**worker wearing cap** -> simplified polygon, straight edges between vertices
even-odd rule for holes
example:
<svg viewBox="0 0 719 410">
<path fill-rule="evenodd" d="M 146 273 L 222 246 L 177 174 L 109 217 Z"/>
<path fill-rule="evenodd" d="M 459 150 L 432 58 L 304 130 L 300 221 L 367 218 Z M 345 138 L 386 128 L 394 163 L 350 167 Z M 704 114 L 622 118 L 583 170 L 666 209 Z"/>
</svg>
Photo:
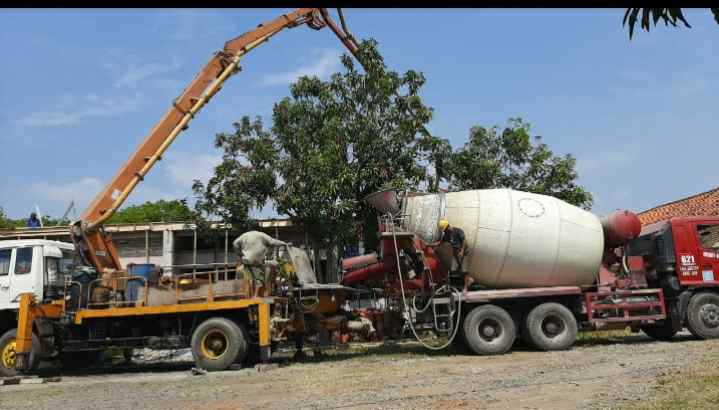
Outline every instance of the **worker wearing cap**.
<svg viewBox="0 0 719 410">
<path fill-rule="evenodd" d="M 460 228 L 450 226 L 449 221 L 444 218 L 439 221 L 438 225 L 442 235 L 441 240 L 432 245 L 437 246 L 445 242 L 449 243 L 451 246 L 453 251 L 453 255 L 457 264 L 456 270 L 462 270 L 462 262 L 467 247 L 465 235 L 464 231 Z"/>
<path fill-rule="evenodd" d="M 465 233 L 461 228 L 455 227 L 451 227 L 447 219 L 444 218 L 439 221 L 438 226 L 443 235 L 438 242 L 430 245 L 434 247 L 446 242 L 450 244 L 452 248 L 454 258 L 456 262 L 456 268 L 449 270 L 452 271 L 461 271 L 464 276 L 464 281 L 463 292 L 466 296 L 468 289 L 474 281 L 472 276 L 463 271 L 463 261 L 467 248 Z"/>
</svg>

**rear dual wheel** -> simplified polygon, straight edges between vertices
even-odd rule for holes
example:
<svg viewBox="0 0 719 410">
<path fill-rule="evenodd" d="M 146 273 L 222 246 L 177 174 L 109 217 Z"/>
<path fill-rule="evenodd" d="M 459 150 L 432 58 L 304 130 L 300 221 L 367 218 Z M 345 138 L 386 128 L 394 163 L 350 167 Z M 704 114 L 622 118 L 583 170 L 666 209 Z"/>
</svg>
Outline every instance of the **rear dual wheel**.
<svg viewBox="0 0 719 410">
<path fill-rule="evenodd" d="M 208 371 L 218 371 L 228 369 L 234 362 L 244 362 L 249 350 L 247 332 L 242 326 L 228 319 L 219 317 L 209 319 L 201 323 L 194 332 L 191 341 L 191 350 L 197 366 Z"/>
<path fill-rule="evenodd" d="M 495 305 L 488 304 L 478 306 L 472 309 L 465 318 L 463 324 L 463 335 L 466 345 L 474 352 L 481 355 L 488 355 L 501 354 L 507 352 L 513 344 L 516 336 L 516 327 L 514 321 L 507 311 L 500 307 Z"/>
<path fill-rule="evenodd" d="M 525 339 L 540 350 L 549 351 L 563 350 L 571 347 L 577 338 L 578 330 L 576 319 L 570 310 L 563 305 L 558 303 L 549 302 L 538 305 L 532 309 L 525 320 L 523 328 Z"/>
</svg>

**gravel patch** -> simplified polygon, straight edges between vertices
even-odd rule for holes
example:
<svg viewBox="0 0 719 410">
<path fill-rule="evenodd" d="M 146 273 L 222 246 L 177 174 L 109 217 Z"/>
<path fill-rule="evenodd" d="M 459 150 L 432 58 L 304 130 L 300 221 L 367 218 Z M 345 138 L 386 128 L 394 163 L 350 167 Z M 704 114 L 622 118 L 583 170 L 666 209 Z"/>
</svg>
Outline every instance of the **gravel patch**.
<svg viewBox="0 0 719 410">
<path fill-rule="evenodd" d="M 652 341 L 641 334 L 628 336 L 616 343 L 577 347 L 563 352 L 538 352 L 520 347 L 510 354 L 492 357 L 428 352 L 412 342 L 396 348 L 371 347 L 364 351 L 338 352 L 307 363 L 281 364 L 279 368 L 261 372 L 251 368 L 192 376 L 189 370 L 192 366 L 190 352 L 168 353 L 139 351 L 133 359 L 134 367 L 129 370 L 64 377 L 62 382 L 54 384 L 0 387 L 0 408 L 45 410 L 68 409 L 123 409 L 138 408 L 162 410 L 193 409 L 413 409 L 613 409 L 649 397 L 658 377 L 676 373 L 699 362 L 707 351 L 719 349 L 719 341 L 697 341 L 682 333 L 670 342 Z"/>
</svg>

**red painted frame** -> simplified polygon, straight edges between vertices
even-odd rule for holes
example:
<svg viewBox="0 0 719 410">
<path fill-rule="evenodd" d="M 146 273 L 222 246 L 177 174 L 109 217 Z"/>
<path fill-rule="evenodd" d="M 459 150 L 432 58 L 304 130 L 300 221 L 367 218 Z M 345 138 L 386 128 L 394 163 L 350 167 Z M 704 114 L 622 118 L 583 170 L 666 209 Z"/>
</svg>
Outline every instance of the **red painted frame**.
<svg viewBox="0 0 719 410">
<path fill-rule="evenodd" d="M 646 321 L 653 320 L 662 320 L 666 318 L 666 308 L 665 301 L 662 289 L 638 289 L 634 290 L 620 290 L 597 292 L 589 292 L 585 293 L 585 300 L 586 304 L 588 321 L 596 324 L 615 323 L 625 323 Z M 658 298 L 652 301 L 634 302 L 627 301 L 628 297 L 639 296 L 650 296 L 655 294 Z M 638 309 L 656 308 L 657 306 L 661 313 L 651 314 L 635 314 Z M 616 315 L 606 318 L 596 317 L 596 314 L 607 311 L 616 313 Z M 621 302 L 607 303 L 603 303 L 599 301 L 608 297 L 618 298 Z"/>
</svg>

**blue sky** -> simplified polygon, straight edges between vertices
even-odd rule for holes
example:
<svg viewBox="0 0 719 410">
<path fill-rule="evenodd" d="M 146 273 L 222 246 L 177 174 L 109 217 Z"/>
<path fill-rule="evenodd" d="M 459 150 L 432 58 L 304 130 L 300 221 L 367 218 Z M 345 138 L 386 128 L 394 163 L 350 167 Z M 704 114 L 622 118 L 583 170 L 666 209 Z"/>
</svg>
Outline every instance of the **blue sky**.
<svg viewBox="0 0 719 410">
<path fill-rule="evenodd" d="M 577 157 L 580 180 L 595 196 L 594 213 L 603 214 L 619 207 L 640 211 L 671 200 L 717 187 L 716 154 L 719 149 L 717 118 L 719 111 L 719 29 L 707 9 L 687 12 L 692 29 L 657 28 L 648 33 L 639 31 L 631 43 L 621 21 L 624 10 L 452 10 L 348 9 L 344 12 L 355 37 L 376 39 L 388 65 L 396 71 L 421 70 L 428 80 L 421 95 L 435 111 L 429 129 L 459 146 L 465 142 L 471 125 L 504 125 L 509 117 L 523 117 L 556 153 L 571 153 Z M 58 217 L 73 198 L 81 211 L 124 162 L 198 70 L 228 40 L 290 9 L 234 10 L 4 10 L 0 15 L 0 49 L 4 50 L 0 67 L 0 204 L 11 217 L 25 217 L 37 204 L 42 211 Z M 190 197 L 193 178 L 208 179 L 220 155 L 213 147 L 214 133 L 230 130 L 232 122 L 245 115 L 269 117 L 273 103 L 288 94 L 288 84 L 300 74 L 315 74 L 325 78 L 340 68 L 338 54 L 344 50 L 331 32 L 300 27 L 281 33 L 243 59 L 243 71 L 234 77 L 193 122 L 130 198 L 129 202 Z"/>
</svg>

